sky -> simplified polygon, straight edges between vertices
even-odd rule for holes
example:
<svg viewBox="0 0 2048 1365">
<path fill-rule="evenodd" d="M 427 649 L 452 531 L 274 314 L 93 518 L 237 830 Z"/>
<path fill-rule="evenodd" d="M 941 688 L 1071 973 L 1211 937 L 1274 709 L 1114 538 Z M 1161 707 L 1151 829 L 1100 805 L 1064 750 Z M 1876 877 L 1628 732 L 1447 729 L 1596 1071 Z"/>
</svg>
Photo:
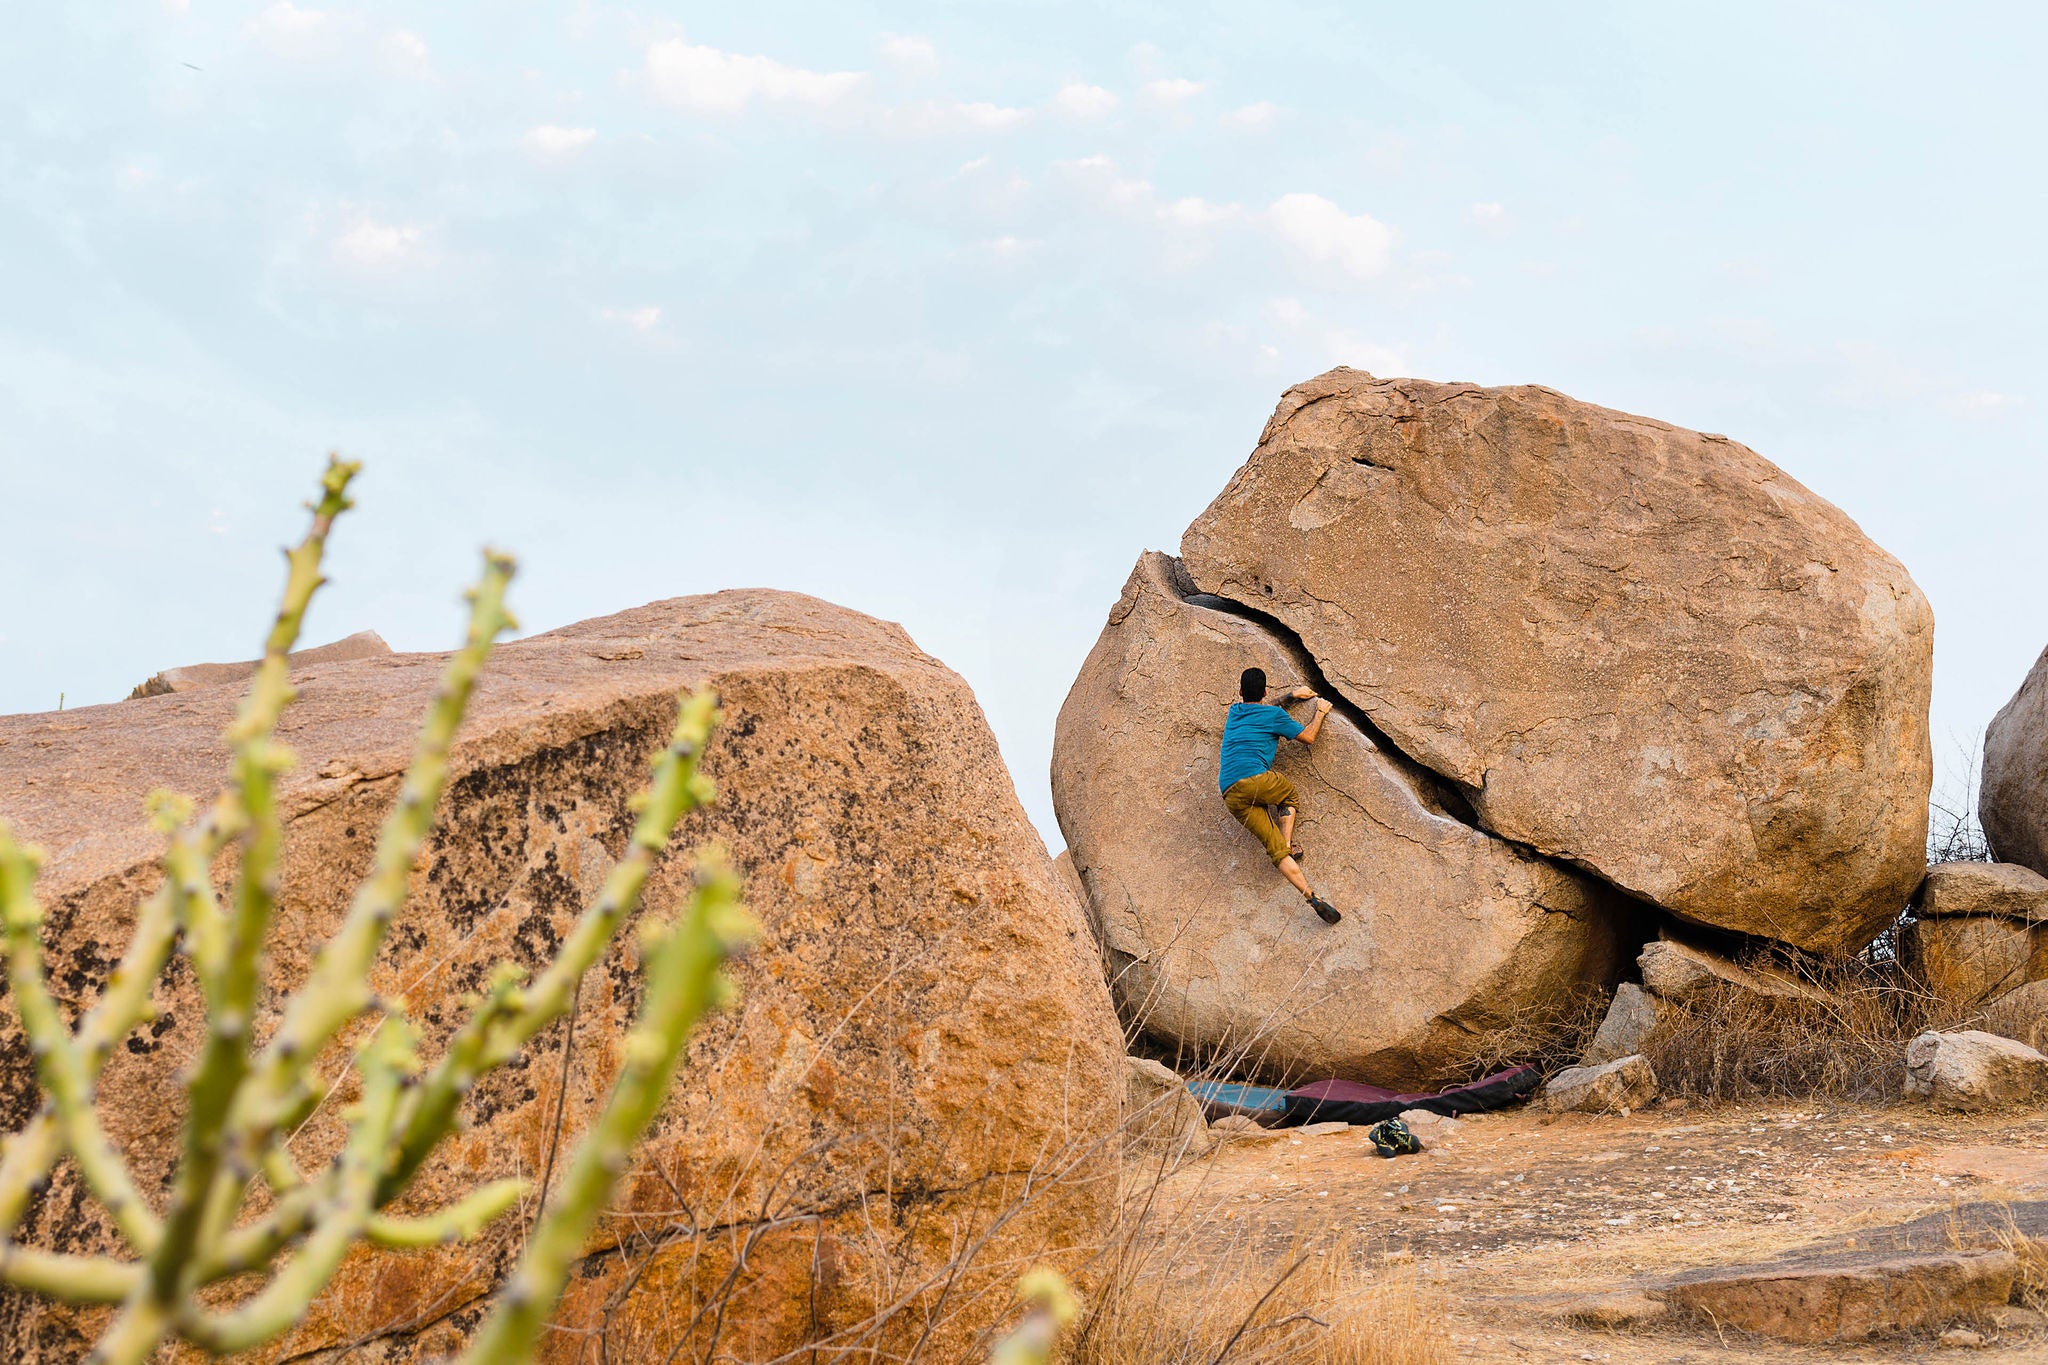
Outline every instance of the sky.
<svg viewBox="0 0 2048 1365">
<path fill-rule="evenodd" d="M 1121 3 L 324 5 L 135 1 L 13 8 L 0 78 L 0 713 L 114 701 L 158 668 L 254 654 L 326 451 L 365 463 L 306 640 L 376 629 L 400 650 L 450 648 L 482 544 L 519 554 L 514 607 L 530 632 L 676 595 L 755 585 L 802 590 L 897 622 L 974 685 L 1032 817 L 1057 848 L 1047 774 L 1054 714 L 1139 552 L 1168 549 L 1249 453 L 1282 390 L 1333 365 L 1487 385 L 1526 382 L 1743 441 L 1837 504 L 1908 567 L 1935 607 L 1938 785 L 1958 789 L 1967 750 L 2048 641 L 2048 340 L 2042 160 L 2048 8 L 2021 4 L 1438 5 Z"/>
</svg>

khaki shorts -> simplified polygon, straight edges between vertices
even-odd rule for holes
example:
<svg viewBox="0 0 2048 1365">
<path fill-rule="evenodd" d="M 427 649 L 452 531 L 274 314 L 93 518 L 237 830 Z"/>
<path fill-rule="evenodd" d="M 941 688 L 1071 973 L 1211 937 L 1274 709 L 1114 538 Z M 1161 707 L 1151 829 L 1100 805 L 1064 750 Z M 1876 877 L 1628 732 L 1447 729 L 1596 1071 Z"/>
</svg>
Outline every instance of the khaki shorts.
<svg viewBox="0 0 2048 1365">
<path fill-rule="evenodd" d="M 1299 809 L 1296 791 L 1286 778 L 1274 771 L 1268 771 L 1235 782 L 1223 794 L 1224 803 L 1234 818 L 1258 838 L 1276 866 L 1291 855 L 1291 850 L 1267 807 Z"/>
</svg>

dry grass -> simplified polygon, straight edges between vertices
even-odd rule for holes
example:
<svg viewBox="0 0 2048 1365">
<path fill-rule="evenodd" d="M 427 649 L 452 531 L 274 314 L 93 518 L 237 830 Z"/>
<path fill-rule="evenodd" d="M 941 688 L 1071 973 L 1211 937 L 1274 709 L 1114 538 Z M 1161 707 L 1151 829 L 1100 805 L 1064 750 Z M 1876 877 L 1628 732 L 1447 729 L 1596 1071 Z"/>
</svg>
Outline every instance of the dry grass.
<svg viewBox="0 0 2048 1365">
<path fill-rule="evenodd" d="M 1875 1102 L 1897 1099 L 1903 1090 L 1905 1048 L 1912 1037 L 1935 1021 L 1933 1000 L 1893 958 L 1807 966 L 1800 972 L 1820 998 L 1778 998 L 1730 986 L 1710 987 L 1683 1006 L 1667 1006 L 1644 1048 L 1665 1093 L 1710 1101 L 1739 1101 L 1778 1098 L 1823 1098 Z"/>
<path fill-rule="evenodd" d="M 1069 1358 L 1076 1365 L 1283 1365 L 1448 1365 L 1453 1358 L 1443 1294 L 1410 1263 L 1390 1264 L 1360 1252 L 1340 1238 L 1305 1239 L 1283 1257 L 1264 1256 L 1244 1244 L 1175 1255 L 1181 1237 L 1167 1228 L 1151 1230 L 1101 1291 L 1072 1334 Z"/>
</svg>

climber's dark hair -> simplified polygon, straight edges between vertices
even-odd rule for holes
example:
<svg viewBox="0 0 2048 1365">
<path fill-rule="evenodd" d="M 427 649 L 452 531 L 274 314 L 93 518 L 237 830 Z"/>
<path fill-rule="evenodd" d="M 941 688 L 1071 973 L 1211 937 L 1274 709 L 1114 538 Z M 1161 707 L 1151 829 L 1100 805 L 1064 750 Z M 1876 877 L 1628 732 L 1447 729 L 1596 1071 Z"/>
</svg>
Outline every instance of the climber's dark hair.
<svg viewBox="0 0 2048 1365">
<path fill-rule="evenodd" d="M 1256 703 L 1263 701 L 1267 688 L 1267 677 L 1262 669 L 1254 667 L 1243 671 L 1240 681 L 1240 695 L 1245 702 Z"/>
</svg>

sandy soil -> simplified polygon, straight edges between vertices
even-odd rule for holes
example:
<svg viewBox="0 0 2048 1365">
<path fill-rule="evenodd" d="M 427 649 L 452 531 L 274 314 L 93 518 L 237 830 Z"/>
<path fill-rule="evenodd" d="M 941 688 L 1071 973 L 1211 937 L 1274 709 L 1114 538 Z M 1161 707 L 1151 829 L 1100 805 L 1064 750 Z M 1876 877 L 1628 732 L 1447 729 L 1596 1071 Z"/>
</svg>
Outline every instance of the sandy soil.
<svg viewBox="0 0 2048 1365">
<path fill-rule="evenodd" d="M 1251 1243 L 1276 1259 L 1315 1238 L 1336 1234 L 1361 1255 L 1413 1259 L 1447 1293 L 1460 1358 L 1482 1361 L 1583 1360 L 1629 1362 L 1944 1360 L 2048 1361 L 2048 1332 L 2026 1326 L 1986 1331 L 1986 1347 L 1957 1353 L 1926 1336 L 1818 1349 L 1669 1326 L 1619 1331 L 1574 1327 L 1559 1314 L 1577 1296 L 1651 1287 L 1683 1269 L 1766 1260 L 1791 1250 L 1839 1251 L 1870 1244 L 1877 1230 L 1968 1203 L 2048 1200 L 2048 1116 L 1990 1120 L 1939 1116 L 1917 1108 L 1775 1106 L 1658 1109 L 1626 1117 L 1546 1116 L 1525 1110 L 1461 1120 L 1458 1131 L 1419 1156 L 1377 1158 L 1358 1129 L 1237 1142 L 1170 1175 L 1160 1194 L 1222 1245 Z"/>
</svg>

